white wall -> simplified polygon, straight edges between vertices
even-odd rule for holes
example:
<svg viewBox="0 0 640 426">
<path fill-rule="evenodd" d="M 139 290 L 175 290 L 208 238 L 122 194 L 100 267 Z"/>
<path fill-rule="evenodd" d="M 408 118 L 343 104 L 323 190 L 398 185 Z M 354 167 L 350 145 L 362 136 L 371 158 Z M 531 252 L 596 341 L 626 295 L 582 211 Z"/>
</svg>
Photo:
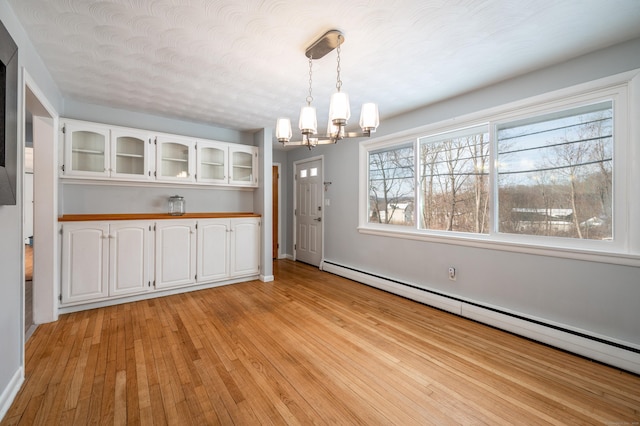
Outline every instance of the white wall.
<svg viewBox="0 0 640 426">
<path fill-rule="evenodd" d="M 259 149 L 259 185 L 254 194 L 254 212 L 258 213 L 262 216 L 261 237 L 260 270 L 260 279 L 266 282 L 273 281 L 272 246 L 272 226 L 273 222 L 272 203 L 272 143 L 271 136 L 274 131 L 268 127 L 257 132 L 254 137 L 255 144 Z"/>
<path fill-rule="evenodd" d="M 274 149 L 272 155 L 273 164 L 280 164 L 280 191 L 278 195 L 279 197 L 280 211 L 280 224 L 279 228 L 280 238 L 279 242 L 281 255 L 292 254 L 292 245 L 290 249 L 287 226 L 290 222 L 289 218 L 292 213 L 289 209 L 289 205 L 287 199 L 288 191 L 288 187 L 291 183 L 291 179 L 289 179 L 290 171 L 287 162 L 287 151 L 280 149 Z"/>
<path fill-rule="evenodd" d="M 24 332 L 22 323 L 23 319 L 23 250 L 22 227 L 23 158 L 22 153 L 23 129 L 19 126 L 18 141 L 11 141 L 18 144 L 18 159 L 17 205 L 13 206 L 0 206 L 0 295 L 0 348 L 0 418 L 2 418 L 23 378 L 23 358 Z M 26 68 L 53 106 L 59 109 L 62 103 L 62 98 L 54 82 L 32 45 L 8 4 L 2 0 L 0 4 L 0 18 L 18 46 L 18 66 Z M 18 123 L 22 123 L 24 119 L 23 112 L 24 108 L 22 84 L 19 84 L 18 99 Z"/>
<path fill-rule="evenodd" d="M 310 156 L 325 155 L 325 178 L 333 183 L 325 194 L 332 202 L 325 212 L 325 259 L 340 265 L 414 285 L 458 298 L 551 322 L 640 348 L 640 268 L 460 246 L 369 235 L 358 234 L 358 141 L 341 141 L 336 145 L 319 147 L 310 152 L 302 148 L 288 153 L 288 169 L 291 170 L 293 162 Z M 631 70 L 640 67 L 640 38 L 587 55 L 390 119 L 383 120 L 376 137 L 436 122 L 562 88 Z M 447 267 L 455 265 L 458 272 L 457 281 L 452 283 L 447 276 Z M 291 206 L 293 185 L 287 184 L 289 210 Z M 292 236 L 290 219 L 287 234 Z"/>
</svg>

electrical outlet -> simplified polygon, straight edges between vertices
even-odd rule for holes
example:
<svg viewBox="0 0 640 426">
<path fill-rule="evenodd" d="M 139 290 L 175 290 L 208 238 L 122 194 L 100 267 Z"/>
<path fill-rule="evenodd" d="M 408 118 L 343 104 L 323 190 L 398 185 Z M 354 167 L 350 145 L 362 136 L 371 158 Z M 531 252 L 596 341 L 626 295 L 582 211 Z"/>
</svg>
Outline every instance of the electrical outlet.
<svg viewBox="0 0 640 426">
<path fill-rule="evenodd" d="M 449 267 L 448 270 L 448 274 L 449 280 L 456 281 L 457 276 L 456 275 L 456 271 L 455 267 Z"/>
</svg>

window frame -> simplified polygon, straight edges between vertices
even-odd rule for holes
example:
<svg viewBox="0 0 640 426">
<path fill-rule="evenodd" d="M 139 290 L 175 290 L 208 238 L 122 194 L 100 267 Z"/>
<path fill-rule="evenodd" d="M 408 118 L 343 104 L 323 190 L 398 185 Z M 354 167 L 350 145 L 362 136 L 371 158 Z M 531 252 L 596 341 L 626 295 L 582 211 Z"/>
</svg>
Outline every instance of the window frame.
<svg viewBox="0 0 640 426">
<path fill-rule="evenodd" d="M 640 123 L 630 118 L 640 116 L 640 69 L 623 73 L 442 121 L 365 141 L 359 143 L 359 232 L 365 234 L 517 252 L 640 267 L 640 197 L 634 197 L 634 182 L 640 182 Z M 497 212 L 498 207 L 496 170 L 497 148 L 496 132 L 498 125 L 600 102 L 612 100 L 614 109 L 613 184 L 613 240 L 609 241 L 515 234 L 499 232 Z M 414 140 L 414 160 L 417 171 L 419 156 L 419 139 L 487 124 L 490 140 L 490 174 L 489 179 L 490 213 L 488 234 L 420 229 L 416 215 L 419 208 L 414 209 L 414 226 L 397 225 L 368 222 L 369 178 L 369 152 L 401 145 L 410 140 Z M 415 173 L 415 205 L 422 203 L 419 192 L 419 173 Z"/>
</svg>

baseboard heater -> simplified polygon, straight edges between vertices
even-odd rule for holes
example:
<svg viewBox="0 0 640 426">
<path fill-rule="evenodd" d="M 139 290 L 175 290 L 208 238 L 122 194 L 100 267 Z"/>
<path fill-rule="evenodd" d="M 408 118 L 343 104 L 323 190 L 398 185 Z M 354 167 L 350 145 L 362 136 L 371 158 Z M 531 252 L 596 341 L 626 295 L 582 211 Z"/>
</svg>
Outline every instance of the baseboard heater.
<svg viewBox="0 0 640 426">
<path fill-rule="evenodd" d="M 377 275 L 339 264 L 325 259 L 320 266 L 322 270 L 446 311 L 464 317 L 561 349 L 640 375 L 640 347 L 624 342 L 614 341 L 603 336 L 598 336 L 560 324 L 554 324 L 538 318 L 534 318 L 505 310 L 458 298 L 387 277 Z"/>
</svg>

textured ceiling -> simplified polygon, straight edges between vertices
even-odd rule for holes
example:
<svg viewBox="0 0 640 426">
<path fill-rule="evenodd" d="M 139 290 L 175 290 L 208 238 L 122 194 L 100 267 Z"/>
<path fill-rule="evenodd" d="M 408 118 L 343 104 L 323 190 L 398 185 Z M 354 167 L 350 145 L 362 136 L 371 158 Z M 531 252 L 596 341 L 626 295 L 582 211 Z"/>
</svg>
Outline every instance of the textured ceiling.
<svg viewBox="0 0 640 426">
<path fill-rule="evenodd" d="M 343 90 L 350 95 L 355 124 L 362 101 L 378 102 L 381 119 L 604 47 L 640 36 L 640 0 L 321 0 L 8 0 L 65 98 L 244 130 L 273 127 L 278 116 L 289 116 L 294 123 L 307 94 L 308 66 L 304 51 L 315 39 L 334 27 L 345 34 L 341 63 Z M 314 62 L 314 104 L 318 110 L 320 128 L 325 127 L 329 96 L 335 89 L 335 51 Z"/>
</svg>

